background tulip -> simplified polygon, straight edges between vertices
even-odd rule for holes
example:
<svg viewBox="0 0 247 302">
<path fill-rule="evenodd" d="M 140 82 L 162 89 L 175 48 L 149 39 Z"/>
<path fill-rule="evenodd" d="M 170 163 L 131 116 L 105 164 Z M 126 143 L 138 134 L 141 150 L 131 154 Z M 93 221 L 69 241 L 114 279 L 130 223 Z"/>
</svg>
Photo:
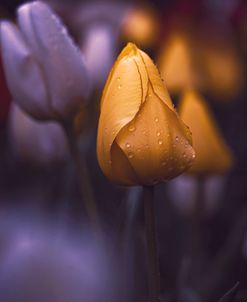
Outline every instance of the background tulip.
<svg viewBox="0 0 247 302">
<path fill-rule="evenodd" d="M 13 97 L 23 110 L 30 114 L 34 117 L 40 119 L 49 119 L 64 120 L 71 119 L 83 105 L 89 93 L 89 83 L 88 74 L 81 54 L 69 36 L 66 29 L 58 18 L 47 5 L 42 2 L 36 1 L 22 6 L 18 9 L 17 16 L 18 26 L 6 21 L 1 23 L 1 45 L 3 58 L 3 62 L 8 86 Z"/>
<path fill-rule="evenodd" d="M 152 61 L 145 53 L 141 51 L 133 44 L 128 44 L 126 48 L 121 52 L 110 74 L 103 93 L 98 131 L 97 152 L 100 165 L 104 173 L 112 180 L 118 183 L 129 185 L 145 184 L 149 185 L 170 179 L 180 174 L 190 167 L 195 156 L 193 148 L 191 146 L 191 134 L 189 130 L 179 118 L 175 110 L 158 72 Z"/>
<path fill-rule="evenodd" d="M 200 95 L 192 90 L 187 90 L 182 99 L 179 108 L 180 117 L 188 124 L 193 134 L 193 143 L 197 155 L 194 163 L 189 172 L 197 175 L 204 174 L 202 175 L 223 173 L 230 169 L 233 163 L 233 159 L 230 151 L 224 140 L 206 103 Z"/>
<path fill-rule="evenodd" d="M 175 32 L 170 37 L 162 47 L 159 54 L 159 68 L 160 68 L 162 77 L 165 79 L 165 82 L 170 93 L 175 94 L 181 93 L 184 89 L 189 88 L 196 87 L 198 88 L 201 82 L 195 61 L 195 55 L 193 49 L 193 44 L 192 37 L 185 33 Z"/>
<path fill-rule="evenodd" d="M 125 40 L 132 41 L 140 47 L 150 47 L 154 46 L 157 42 L 159 34 L 159 27 L 158 16 L 155 11 L 152 10 L 151 7 L 143 8 L 133 7 L 126 10 L 122 23 L 122 35 Z"/>
<path fill-rule="evenodd" d="M 57 122 L 39 122 L 30 117 L 16 105 L 12 104 L 10 112 L 9 125 L 9 134 L 12 147 L 17 156 L 22 159 L 42 164 L 48 164 L 54 162 L 59 162 L 64 161 L 68 158 L 69 152 L 66 138 L 62 128 Z"/>
<path fill-rule="evenodd" d="M 84 41 L 82 47 L 82 51 L 85 56 L 87 63 L 88 68 L 95 88 L 102 87 L 104 84 L 111 67 L 114 61 L 115 56 L 116 52 L 115 37 L 115 29 L 109 24 L 103 22 L 90 27 L 86 33 L 86 37 L 84 37 Z"/>
</svg>

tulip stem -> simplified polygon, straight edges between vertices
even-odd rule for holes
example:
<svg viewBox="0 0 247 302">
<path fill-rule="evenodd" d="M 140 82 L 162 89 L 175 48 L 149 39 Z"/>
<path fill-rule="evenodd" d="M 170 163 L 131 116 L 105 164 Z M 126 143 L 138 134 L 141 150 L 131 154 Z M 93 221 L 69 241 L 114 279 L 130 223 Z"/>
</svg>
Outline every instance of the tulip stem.
<svg viewBox="0 0 247 302">
<path fill-rule="evenodd" d="M 156 222 L 155 215 L 154 192 L 154 186 L 143 186 L 143 192 L 144 210 L 145 220 L 146 234 L 147 254 L 148 276 L 149 302 L 158 302 L 160 297 L 160 280 L 159 263 L 158 256 L 157 241 Z"/>
<path fill-rule="evenodd" d="M 100 221 L 96 203 L 94 197 L 94 196 L 88 176 L 88 172 L 86 166 L 86 162 L 84 156 L 81 155 L 80 152 L 75 132 L 74 127 L 72 121 L 67 123 L 63 123 L 62 125 L 67 137 L 68 142 L 71 155 L 72 158 L 76 167 L 77 175 L 78 187 L 82 198 L 84 202 L 85 208 L 92 227 L 94 233 L 98 236 L 101 232 Z"/>
</svg>

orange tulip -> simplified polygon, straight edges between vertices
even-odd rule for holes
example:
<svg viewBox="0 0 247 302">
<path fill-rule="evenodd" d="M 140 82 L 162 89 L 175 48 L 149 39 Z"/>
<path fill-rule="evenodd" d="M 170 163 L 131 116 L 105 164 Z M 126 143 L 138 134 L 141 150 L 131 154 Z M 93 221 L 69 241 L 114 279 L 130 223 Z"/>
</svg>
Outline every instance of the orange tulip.
<svg viewBox="0 0 247 302">
<path fill-rule="evenodd" d="M 206 43 L 202 44 L 202 49 L 201 53 L 202 65 L 205 71 L 205 78 L 207 83 L 207 87 L 210 92 L 217 97 L 223 100 L 227 101 L 236 98 L 242 92 L 244 84 L 243 66 L 241 60 L 240 56 L 237 51 L 231 43 L 221 42 L 215 43 L 211 43 Z"/>
<path fill-rule="evenodd" d="M 231 153 L 222 136 L 206 103 L 201 96 L 192 90 L 187 90 L 184 95 L 180 104 L 179 110 L 180 116 L 185 123 L 188 124 L 193 134 L 193 145 L 196 152 L 196 159 L 192 167 L 188 172 L 200 175 L 215 174 L 224 173 L 232 166 L 233 160 Z"/>
<path fill-rule="evenodd" d="M 151 47 L 157 42 L 159 34 L 159 27 L 158 18 L 155 12 L 150 9 L 133 8 L 129 10 L 128 9 L 123 19 L 122 30 L 123 37 L 127 39 L 132 41 L 138 45 L 142 47 Z"/>
<path fill-rule="evenodd" d="M 159 57 L 159 65 L 161 72 L 162 77 L 164 78 L 169 91 L 173 94 L 179 93 L 187 88 L 197 87 L 202 84 L 198 74 L 195 69 L 195 58 L 192 52 L 192 47 L 190 39 L 184 34 L 174 34 L 161 50 Z"/>
<path fill-rule="evenodd" d="M 129 43 L 120 54 L 112 69 L 105 86 L 101 102 L 99 125 L 98 127 L 97 150 L 98 160 L 101 167 L 106 176 L 111 180 L 117 183 L 127 185 L 150 185 L 170 179 L 179 175 L 189 168 L 192 164 L 195 154 L 191 144 L 191 133 L 187 126 L 182 122 L 175 110 L 171 100 L 157 69 L 152 61 L 147 54 L 139 50 L 134 44 Z"/>
</svg>

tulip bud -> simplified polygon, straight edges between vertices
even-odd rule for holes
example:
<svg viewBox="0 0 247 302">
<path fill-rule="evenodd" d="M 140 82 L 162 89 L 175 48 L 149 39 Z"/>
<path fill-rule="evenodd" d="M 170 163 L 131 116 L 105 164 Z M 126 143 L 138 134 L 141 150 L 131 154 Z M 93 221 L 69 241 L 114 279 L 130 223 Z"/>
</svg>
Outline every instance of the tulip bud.
<svg viewBox="0 0 247 302">
<path fill-rule="evenodd" d="M 33 119 L 13 103 L 10 110 L 9 127 L 10 142 L 17 156 L 22 159 L 35 162 L 35 163 L 46 164 L 65 161 L 69 153 L 66 138 L 62 128 L 57 122 L 41 122 Z"/>
<path fill-rule="evenodd" d="M 192 46 L 189 37 L 183 34 L 177 34 L 172 36 L 168 42 L 163 47 L 160 52 L 159 59 L 159 65 L 161 72 L 162 77 L 165 79 L 168 88 L 170 92 L 176 94 L 182 91 L 187 88 L 197 87 L 201 85 L 201 81 L 198 76 L 198 71 L 196 73 L 195 58 L 192 52 L 193 47 Z"/>
<path fill-rule="evenodd" d="M 122 34 L 125 39 L 130 40 L 139 45 L 143 47 L 150 47 L 156 44 L 159 34 L 159 27 L 158 18 L 155 12 L 150 8 L 145 9 L 143 8 L 132 8 L 127 10 L 123 19 L 122 24 Z"/>
<path fill-rule="evenodd" d="M 98 87 L 102 88 L 106 80 L 108 74 L 116 56 L 115 51 L 115 34 L 113 28 L 110 26 L 102 22 L 102 23 L 96 25 L 89 28 L 85 35 L 85 40 L 83 45 L 82 50 L 85 56 L 92 79 L 95 87 L 98 88 Z"/>
<path fill-rule="evenodd" d="M 99 163 L 106 176 L 116 183 L 127 185 L 152 185 L 169 179 L 177 176 L 189 168 L 192 164 L 195 154 L 191 144 L 191 133 L 178 116 L 174 108 L 168 93 L 161 79 L 157 69 L 147 54 L 140 50 L 133 44 L 129 43 L 126 48 L 122 51 L 112 69 L 105 86 L 101 102 L 101 109 L 98 129 L 97 148 L 97 152 Z"/>
<path fill-rule="evenodd" d="M 219 41 L 215 42 L 215 43 L 207 39 L 201 46 L 201 63 L 205 71 L 205 77 L 207 85 L 207 89 L 216 97 L 221 100 L 228 101 L 237 97 L 243 92 L 244 82 L 244 73 L 243 66 L 240 55 L 235 48 L 233 41 L 223 42 Z"/>
<path fill-rule="evenodd" d="M 5 21 L 1 23 L 0 31 L 1 37 L 1 44 L 4 67 L 8 86 L 13 97 L 20 107 L 25 111 L 37 119 L 46 120 L 53 119 L 60 120 L 71 119 L 82 106 L 89 93 L 89 83 L 88 74 L 81 54 L 70 38 L 66 29 L 55 14 L 51 10 L 47 5 L 42 2 L 36 1 L 24 5 L 19 8 L 17 13 L 18 17 L 18 27 L 10 22 Z"/>
<path fill-rule="evenodd" d="M 201 96 L 193 91 L 186 91 L 183 97 L 179 108 L 180 116 L 186 124 L 188 124 L 193 134 L 193 145 L 196 152 L 196 159 L 192 167 L 189 172 L 199 175 L 223 173 L 230 169 L 233 163 L 233 159 L 231 153 L 222 136 L 206 103 Z"/>
</svg>

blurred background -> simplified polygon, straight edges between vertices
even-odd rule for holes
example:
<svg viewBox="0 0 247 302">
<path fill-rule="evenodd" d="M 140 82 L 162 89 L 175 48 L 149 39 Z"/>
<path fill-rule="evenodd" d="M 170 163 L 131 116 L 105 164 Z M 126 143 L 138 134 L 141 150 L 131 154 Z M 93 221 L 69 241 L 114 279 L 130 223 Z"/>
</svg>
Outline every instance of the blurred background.
<svg viewBox="0 0 247 302">
<path fill-rule="evenodd" d="M 49 3 L 61 18 L 84 56 L 91 75 L 93 90 L 89 104 L 76 120 L 80 140 L 81 154 L 85 157 L 89 176 L 104 226 L 107 244 L 107 250 L 93 244 L 88 235 L 83 209 L 75 179 L 75 173 L 61 129 L 51 123 L 42 127 L 14 106 L 6 84 L 2 65 L 0 61 L 0 301 L 6 302 L 29 301 L 117 301 L 147 301 L 144 237 L 144 222 L 140 188 L 123 188 L 111 184 L 102 173 L 98 165 L 96 155 L 96 139 L 100 97 L 108 74 L 119 52 L 126 43 L 131 41 L 150 55 L 158 67 L 175 105 L 179 107 L 180 101 L 187 89 L 191 89 L 202 97 L 214 119 L 220 134 L 231 154 L 231 165 L 223 171 L 213 170 L 203 176 L 205 182 L 203 194 L 199 196 L 197 180 L 202 178 L 200 173 L 182 176 L 171 182 L 157 186 L 156 191 L 161 279 L 162 301 L 201 302 L 218 301 L 237 281 L 241 282 L 235 302 L 247 301 L 247 94 L 247 2 L 243 0 L 205 0 L 107 1 L 51 0 L 45 2 Z M 0 18 L 15 20 L 16 7 L 25 1 L 2 1 L 0 3 Z M 200 257 L 195 256 L 196 268 L 187 255 L 187 246 L 193 236 L 201 238 Z M 190 228 L 198 202 L 202 213 L 197 234 Z M 212 149 L 212 158 L 216 155 Z"/>
</svg>

